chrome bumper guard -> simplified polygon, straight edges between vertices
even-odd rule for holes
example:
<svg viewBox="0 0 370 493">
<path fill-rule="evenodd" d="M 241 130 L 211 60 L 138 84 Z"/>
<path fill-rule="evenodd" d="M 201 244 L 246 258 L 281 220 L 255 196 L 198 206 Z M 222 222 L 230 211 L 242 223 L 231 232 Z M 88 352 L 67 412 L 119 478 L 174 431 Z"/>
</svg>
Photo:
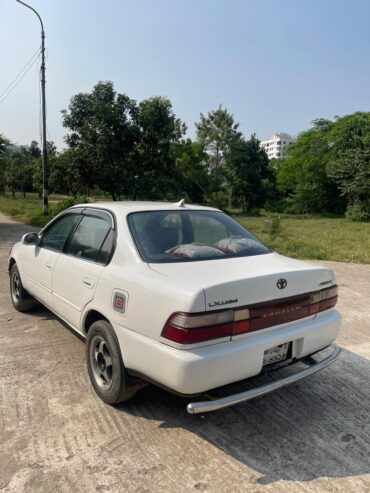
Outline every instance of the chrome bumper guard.
<svg viewBox="0 0 370 493">
<path fill-rule="evenodd" d="M 271 383 L 243 392 L 218 399 L 213 400 L 189 403 L 187 406 L 187 412 L 190 414 L 198 414 L 218 410 L 238 404 L 267 394 L 278 389 L 291 384 L 316 373 L 327 367 L 337 360 L 342 349 L 338 346 L 331 355 L 322 360 L 311 365 L 310 367 Z"/>
</svg>

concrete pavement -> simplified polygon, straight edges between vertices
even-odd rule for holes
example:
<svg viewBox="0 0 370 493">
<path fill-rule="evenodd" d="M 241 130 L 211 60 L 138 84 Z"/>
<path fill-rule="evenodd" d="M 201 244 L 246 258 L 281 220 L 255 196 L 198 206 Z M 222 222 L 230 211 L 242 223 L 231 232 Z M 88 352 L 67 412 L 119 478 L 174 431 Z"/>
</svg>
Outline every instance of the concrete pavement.
<svg viewBox="0 0 370 493">
<path fill-rule="evenodd" d="M 116 407 L 107 406 L 96 397 L 90 386 L 85 366 L 84 343 L 45 308 L 28 314 L 20 314 L 13 309 L 8 292 L 6 261 L 11 244 L 32 228 L 11 221 L 0 213 L 0 490 L 6 492 L 137 492 L 205 491 L 210 492 L 370 492 L 370 266 L 329 262 L 321 262 L 333 267 L 337 275 L 340 291 L 339 309 L 344 314 L 344 325 L 338 343 L 345 348 L 338 363 L 309 379 L 259 399 L 203 417 L 186 415 L 185 406 L 187 401 L 152 386 L 141 391 L 132 402 Z"/>
</svg>

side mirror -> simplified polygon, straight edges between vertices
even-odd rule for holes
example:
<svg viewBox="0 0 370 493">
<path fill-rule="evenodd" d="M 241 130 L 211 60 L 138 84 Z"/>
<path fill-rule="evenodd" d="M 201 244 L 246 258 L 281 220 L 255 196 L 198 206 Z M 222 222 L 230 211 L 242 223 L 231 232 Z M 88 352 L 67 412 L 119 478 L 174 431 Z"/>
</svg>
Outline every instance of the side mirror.
<svg viewBox="0 0 370 493">
<path fill-rule="evenodd" d="M 30 233 L 24 234 L 21 240 L 21 243 L 27 245 L 35 245 L 37 244 L 39 240 L 39 236 L 38 233 L 32 232 Z"/>
</svg>

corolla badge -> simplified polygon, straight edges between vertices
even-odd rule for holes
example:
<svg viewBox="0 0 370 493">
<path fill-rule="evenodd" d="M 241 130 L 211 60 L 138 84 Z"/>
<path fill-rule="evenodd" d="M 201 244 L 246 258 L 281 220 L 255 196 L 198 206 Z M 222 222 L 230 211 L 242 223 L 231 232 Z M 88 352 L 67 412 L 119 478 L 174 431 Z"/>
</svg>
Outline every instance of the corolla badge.
<svg viewBox="0 0 370 493">
<path fill-rule="evenodd" d="M 238 302 L 238 299 L 231 299 L 229 300 L 222 300 L 210 302 L 208 303 L 209 307 L 221 306 L 229 304 Z"/>
<path fill-rule="evenodd" d="M 282 278 L 278 280 L 276 284 L 279 290 L 280 289 L 285 289 L 287 285 L 287 280 L 283 278 Z"/>
</svg>

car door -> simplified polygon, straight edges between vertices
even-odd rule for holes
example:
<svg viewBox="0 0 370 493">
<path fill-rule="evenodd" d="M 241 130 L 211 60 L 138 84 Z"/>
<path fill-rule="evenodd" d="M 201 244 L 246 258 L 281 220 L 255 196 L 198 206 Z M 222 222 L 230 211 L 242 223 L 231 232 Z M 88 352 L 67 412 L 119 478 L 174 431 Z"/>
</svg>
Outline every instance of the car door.
<svg viewBox="0 0 370 493">
<path fill-rule="evenodd" d="M 106 243 L 111 239 L 114 232 L 114 226 L 113 217 L 108 213 L 104 211 L 85 209 L 82 214 L 83 218 L 77 226 L 62 255 L 58 259 L 55 266 L 52 286 L 53 294 L 53 310 L 75 328 L 79 330 L 81 314 L 84 308 L 93 298 L 99 277 L 106 263 L 107 257 L 104 253 Z"/>
<path fill-rule="evenodd" d="M 41 238 L 37 245 L 27 245 L 23 248 L 21 266 L 21 272 L 22 282 L 27 290 L 39 300 L 50 308 L 52 308 L 52 279 L 55 265 L 63 249 L 66 240 L 79 218 L 79 210 L 61 215 L 48 225 L 41 233 Z"/>
</svg>

